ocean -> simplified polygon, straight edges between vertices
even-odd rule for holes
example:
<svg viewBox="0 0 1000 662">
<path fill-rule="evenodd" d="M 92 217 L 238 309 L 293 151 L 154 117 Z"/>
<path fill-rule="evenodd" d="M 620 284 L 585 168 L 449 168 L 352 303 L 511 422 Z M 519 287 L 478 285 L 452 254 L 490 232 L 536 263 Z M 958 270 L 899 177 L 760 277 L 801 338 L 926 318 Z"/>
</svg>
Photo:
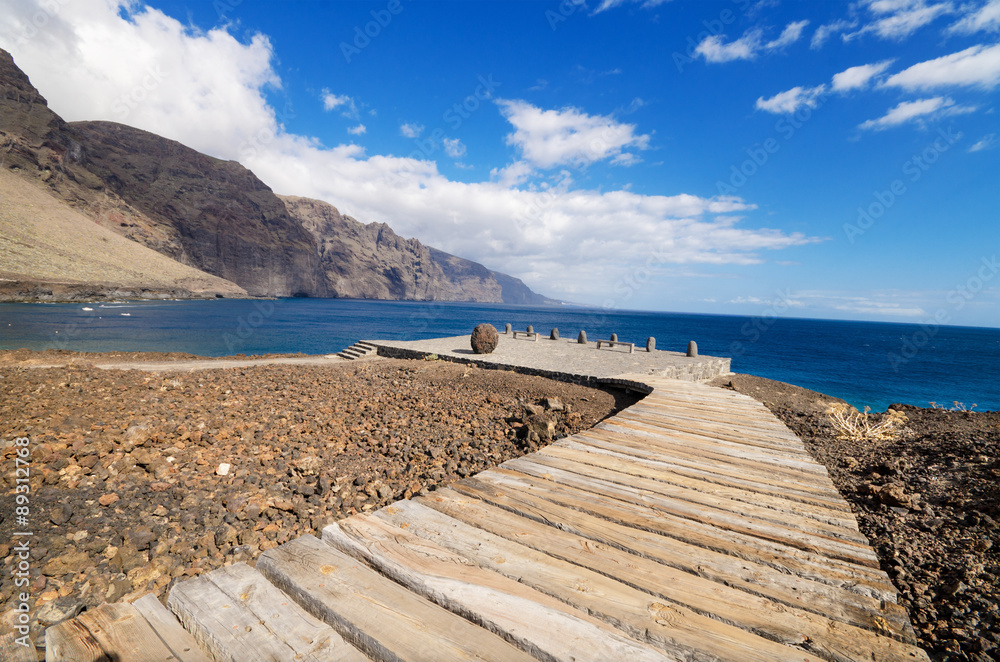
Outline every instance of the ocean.
<svg viewBox="0 0 1000 662">
<path fill-rule="evenodd" d="M 778 316 L 756 317 L 464 303 L 363 301 L 339 299 L 281 299 L 275 300 L 150 301 L 107 304 L 0 304 L 0 349 L 62 349 L 86 352 L 121 351 L 174 351 L 206 356 L 275 353 L 333 354 L 361 339 L 417 339 L 468 334 L 477 323 L 489 322 L 502 331 L 506 322 L 521 330 L 529 324 L 544 334 L 557 327 L 563 337 L 575 337 L 582 328 L 592 341 L 617 333 L 620 339 L 644 345 L 648 336 L 655 336 L 658 349 L 685 351 L 689 340 L 696 340 L 701 354 L 732 357 L 732 370 L 779 380 L 839 397 L 858 407 L 881 411 L 894 402 L 925 406 L 932 402 L 951 408 L 956 401 L 979 411 L 1000 410 L 1000 329 L 786 318 Z"/>
</svg>

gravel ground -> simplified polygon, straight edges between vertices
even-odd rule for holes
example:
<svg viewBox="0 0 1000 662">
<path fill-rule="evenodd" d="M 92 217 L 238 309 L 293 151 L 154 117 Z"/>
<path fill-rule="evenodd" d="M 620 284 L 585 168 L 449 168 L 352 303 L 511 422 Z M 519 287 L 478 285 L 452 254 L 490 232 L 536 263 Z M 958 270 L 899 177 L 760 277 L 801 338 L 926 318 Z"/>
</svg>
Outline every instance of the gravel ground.
<svg viewBox="0 0 1000 662">
<path fill-rule="evenodd" d="M 1000 419 L 1000 412 L 972 412 L 890 405 L 907 416 L 906 428 L 899 440 L 858 442 L 838 439 L 825 411 L 841 401 L 812 391 L 748 375 L 735 375 L 716 379 L 714 384 L 732 387 L 762 402 L 803 440 L 812 455 L 827 468 L 836 486 L 855 512 L 862 533 L 867 536 L 900 593 L 900 603 L 907 608 L 920 642 L 934 660 L 987 662 L 1000 659 Z"/>
<path fill-rule="evenodd" d="M 0 458 L 5 489 L 0 509 L 0 636 L 11 629 L 15 582 L 12 532 L 15 528 L 14 504 L 16 437 L 30 436 L 32 452 L 29 527 L 33 532 L 30 575 L 35 637 L 43 627 L 74 615 L 87 606 L 136 598 L 152 590 L 163 599 L 175 582 L 245 559 L 343 517 L 433 489 L 531 451 L 552 440 L 589 427 L 638 398 L 621 391 L 594 389 L 540 378 L 437 361 L 379 360 L 326 366 L 267 366 L 171 374 L 99 369 L 79 363 L 60 368 L 0 367 Z"/>
</svg>

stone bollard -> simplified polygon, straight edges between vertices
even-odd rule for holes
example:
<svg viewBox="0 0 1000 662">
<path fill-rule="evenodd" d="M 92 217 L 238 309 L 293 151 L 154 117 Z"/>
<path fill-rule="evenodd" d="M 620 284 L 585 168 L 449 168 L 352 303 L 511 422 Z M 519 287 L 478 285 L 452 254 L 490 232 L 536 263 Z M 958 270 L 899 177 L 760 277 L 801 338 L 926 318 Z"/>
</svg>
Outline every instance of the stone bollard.
<svg viewBox="0 0 1000 662">
<path fill-rule="evenodd" d="M 579 333 L 577 342 L 580 344 L 585 344 L 587 343 L 587 339 L 586 332 L 582 329 Z"/>
<path fill-rule="evenodd" d="M 529 334 L 534 332 L 533 326 L 532 325 L 528 325 L 526 329 L 527 333 L 529 333 Z"/>
<path fill-rule="evenodd" d="M 512 326 L 509 322 L 505 325 L 505 329 L 504 334 L 508 335 L 512 333 Z"/>
<path fill-rule="evenodd" d="M 698 357 L 698 349 L 696 341 L 689 341 L 687 352 L 687 357 Z"/>
<path fill-rule="evenodd" d="M 610 340 L 613 342 L 617 342 L 618 340 L 617 334 L 616 333 L 612 333 L 610 337 Z"/>
<path fill-rule="evenodd" d="M 656 341 L 655 337 L 648 337 L 646 344 L 646 352 L 653 352 L 655 349 Z"/>
<path fill-rule="evenodd" d="M 553 340 L 558 340 L 559 338 L 559 332 L 558 328 L 553 328 L 550 334 L 550 339 Z"/>
</svg>

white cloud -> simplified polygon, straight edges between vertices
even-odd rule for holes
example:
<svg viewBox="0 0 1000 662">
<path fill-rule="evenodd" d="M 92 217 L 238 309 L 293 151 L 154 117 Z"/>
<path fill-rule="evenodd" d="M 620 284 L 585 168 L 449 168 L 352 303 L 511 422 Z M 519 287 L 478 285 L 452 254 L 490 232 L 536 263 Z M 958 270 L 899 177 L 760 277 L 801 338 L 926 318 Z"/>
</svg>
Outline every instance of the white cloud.
<svg viewBox="0 0 1000 662">
<path fill-rule="evenodd" d="M 337 95 L 324 88 L 321 95 L 325 111 L 339 110 L 342 116 L 355 120 L 359 119 L 359 113 L 357 104 L 352 97 L 345 95 Z"/>
<path fill-rule="evenodd" d="M 737 40 L 727 43 L 723 41 L 723 36 L 717 35 L 708 36 L 695 47 L 695 54 L 700 55 L 708 62 L 715 63 L 722 63 L 737 60 L 749 60 L 755 58 L 760 48 L 762 33 L 759 29 L 749 30 Z"/>
<path fill-rule="evenodd" d="M 805 27 L 810 23 L 807 19 L 802 21 L 794 22 L 787 25 L 779 37 L 765 45 L 765 49 L 778 49 L 796 42 L 800 38 Z"/>
<path fill-rule="evenodd" d="M 349 107 L 348 105 L 351 101 L 351 97 L 344 95 L 337 95 L 332 93 L 327 89 L 322 90 L 322 99 L 325 111 L 331 111 L 343 106 Z"/>
<path fill-rule="evenodd" d="M 908 90 L 931 89 L 939 87 L 968 86 L 992 89 L 1000 83 L 1000 44 L 987 47 L 979 45 L 948 55 L 916 64 L 888 78 L 883 85 L 903 88 Z"/>
<path fill-rule="evenodd" d="M 151 66 L 163 66 L 162 78 L 129 111 L 127 122 L 220 158 L 239 160 L 277 192 L 319 198 L 362 220 L 387 222 L 403 236 L 415 236 L 429 244 L 525 279 L 529 285 L 552 296 L 595 303 L 614 295 L 614 280 L 641 265 L 700 264 L 751 264 L 763 261 L 763 253 L 817 241 L 802 234 L 749 226 L 734 216 L 754 210 L 754 205 L 731 196 L 645 195 L 619 190 L 600 191 L 575 188 L 568 174 L 559 173 L 559 184 L 514 187 L 499 179 L 470 183 L 448 180 L 431 161 L 366 153 L 363 147 L 349 143 L 326 148 L 315 138 L 290 133 L 264 96 L 267 87 L 281 85 L 272 65 L 271 43 L 260 34 L 243 44 L 222 29 L 203 33 L 145 6 L 102 0 L 78 0 L 63 5 L 36 38 L 22 42 L 16 38 L 45 3 L 21 0 L 0 24 L 0 43 L 10 44 L 14 57 L 50 101 L 54 110 L 70 120 L 95 119 L 123 120 L 114 111 L 116 101 L 142 83 Z M 522 151 L 526 163 L 507 166 L 508 173 L 577 160 L 613 159 L 647 146 L 650 137 L 636 134 L 635 127 L 573 109 L 542 111 L 522 102 L 512 102 L 502 111 L 518 122 L 510 140 Z M 594 152 L 584 137 L 602 138 L 604 146 Z"/>
<path fill-rule="evenodd" d="M 456 159 L 460 158 L 466 154 L 466 146 L 457 138 L 445 138 L 443 141 L 446 154 L 450 157 Z"/>
<path fill-rule="evenodd" d="M 367 130 L 365 124 L 359 124 L 355 126 L 348 129 L 348 133 L 354 135 L 361 135 L 365 134 Z"/>
<path fill-rule="evenodd" d="M 910 122 L 923 120 L 948 115 L 962 114 L 975 111 L 974 107 L 956 105 L 953 99 L 949 97 L 936 97 L 912 101 L 902 102 L 888 111 L 883 117 L 862 123 L 858 128 L 881 130 Z"/>
<path fill-rule="evenodd" d="M 1000 32 L 1000 0 L 990 0 L 981 7 L 972 11 L 948 28 L 948 33 L 971 34 L 978 32 Z"/>
<path fill-rule="evenodd" d="M 758 28 L 749 29 L 737 40 L 726 43 L 723 35 L 711 35 L 704 38 L 696 47 L 694 53 L 703 57 L 707 62 L 720 63 L 738 60 L 753 60 L 761 53 L 780 49 L 799 40 L 804 29 L 809 24 L 808 19 L 790 23 L 786 26 L 778 38 L 768 42 L 763 42 L 763 31 Z"/>
<path fill-rule="evenodd" d="M 637 133 L 635 125 L 620 123 L 609 116 L 589 115 L 575 108 L 566 108 L 559 110 L 544 110 L 520 100 L 497 100 L 502 113 L 515 129 L 506 139 L 508 144 L 516 146 L 521 152 L 523 159 L 534 166 L 545 169 L 560 165 L 571 164 L 582 166 L 601 160 L 620 158 L 627 148 L 646 149 L 651 136 Z"/>
<path fill-rule="evenodd" d="M 784 92 L 779 93 L 768 99 L 762 97 L 758 98 L 755 105 L 757 109 L 778 114 L 790 114 L 802 107 L 817 108 L 819 97 L 824 93 L 826 86 L 821 84 L 815 87 L 809 88 L 798 86 Z"/>
<path fill-rule="evenodd" d="M 32 83 L 42 90 L 52 109 L 67 120 L 113 120 L 183 140 L 214 156 L 228 154 L 266 127 L 277 127 L 282 118 L 264 100 L 264 90 L 282 85 L 271 66 L 272 46 L 267 36 L 256 34 L 243 44 L 222 28 L 198 32 L 155 9 L 122 0 L 80 0 L 62 3 L 26 0 L 6 4 L 0 26 L 0 39 L 21 67 L 29 66 Z M 41 29 L 34 28 L 33 19 L 40 16 L 46 19 Z"/>
<path fill-rule="evenodd" d="M 416 138 L 421 134 L 425 127 L 421 124 L 415 123 L 405 123 L 400 126 L 401 135 L 408 138 Z"/>
<path fill-rule="evenodd" d="M 671 1 L 669 0 L 602 0 L 592 14 L 597 14 L 622 5 L 628 2 L 634 4 L 641 4 L 642 9 L 651 9 Z M 576 4 L 585 4 L 585 0 L 570 0 Z"/>
<path fill-rule="evenodd" d="M 832 87 L 833 91 L 842 92 L 850 90 L 861 89 L 867 87 L 872 78 L 884 72 L 894 61 L 894 58 L 876 63 L 851 67 L 833 76 L 832 83 Z"/>
<path fill-rule="evenodd" d="M 866 7 L 875 18 L 856 32 L 843 34 L 844 41 L 849 41 L 868 33 L 874 33 L 883 39 L 902 40 L 938 18 L 954 11 L 953 2 L 942 2 L 929 5 L 923 0 L 867 0 Z"/>
<path fill-rule="evenodd" d="M 996 133 L 991 133 L 986 135 L 969 148 L 968 152 L 972 153 L 994 148 L 998 143 Z"/>
<path fill-rule="evenodd" d="M 810 45 L 812 49 L 820 49 L 832 35 L 852 29 L 858 25 L 857 20 L 849 20 L 843 19 L 818 27 L 811 40 Z"/>
</svg>

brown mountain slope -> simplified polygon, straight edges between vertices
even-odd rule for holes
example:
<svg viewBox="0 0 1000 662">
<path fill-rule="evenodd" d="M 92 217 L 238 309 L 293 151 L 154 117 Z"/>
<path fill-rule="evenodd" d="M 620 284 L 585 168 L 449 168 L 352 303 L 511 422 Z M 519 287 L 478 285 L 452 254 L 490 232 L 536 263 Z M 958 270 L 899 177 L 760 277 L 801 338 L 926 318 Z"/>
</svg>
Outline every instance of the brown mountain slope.
<svg viewBox="0 0 1000 662">
<path fill-rule="evenodd" d="M 422 244 L 417 240 L 400 238 L 388 225 L 381 223 L 364 224 L 340 213 L 335 207 L 323 201 L 293 196 L 279 196 L 292 216 L 316 238 L 320 254 L 320 267 L 326 279 L 327 287 L 332 296 L 359 298 L 522 303 L 553 303 L 529 289 L 517 279 L 491 271 L 482 265 L 453 256 Z"/>
<path fill-rule="evenodd" d="M 0 300 L 98 298 L 103 294 L 110 297 L 129 297 L 246 296 L 246 292 L 234 284 L 184 265 L 101 227 L 80 214 L 36 184 L 0 169 Z"/>
</svg>

